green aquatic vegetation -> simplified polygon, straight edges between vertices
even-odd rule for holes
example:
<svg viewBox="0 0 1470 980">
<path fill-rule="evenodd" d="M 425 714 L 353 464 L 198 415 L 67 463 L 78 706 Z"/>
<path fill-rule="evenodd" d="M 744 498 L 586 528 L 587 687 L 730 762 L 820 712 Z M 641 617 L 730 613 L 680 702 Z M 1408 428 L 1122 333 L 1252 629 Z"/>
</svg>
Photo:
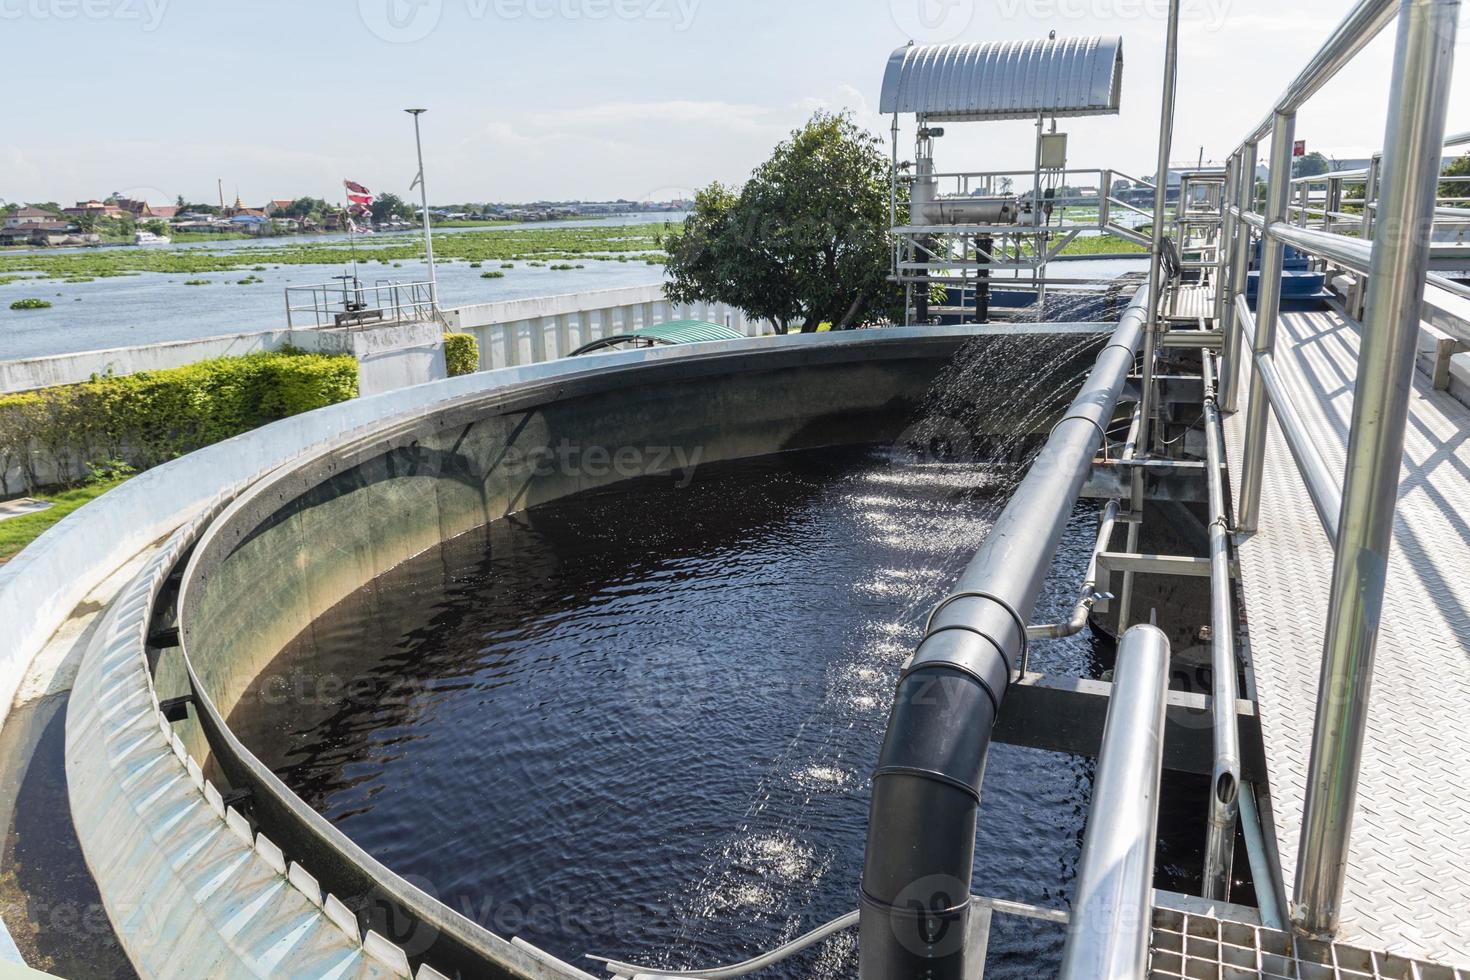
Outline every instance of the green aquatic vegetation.
<svg viewBox="0 0 1470 980">
<path fill-rule="evenodd" d="M 505 277 L 505 273 L 497 270 L 483 272 L 480 278 L 487 279 L 500 279 Z"/>
<path fill-rule="evenodd" d="M 500 268 L 505 269 L 513 269 L 516 265 L 512 262 L 505 262 L 500 265 Z"/>
<path fill-rule="evenodd" d="M 472 262 L 468 264 L 470 268 L 481 268 L 484 263 L 478 262 Z"/>
<path fill-rule="evenodd" d="M 201 286 L 210 284 L 211 281 L 207 279 L 190 279 L 183 282 L 183 284 L 187 286 Z"/>
<path fill-rule="evenodd" d="M 36 252 L 0 255 L 0 281 L 28 273 L 54 278 L 165 273 L 190 275 L 253 270 L 258 266 L 342 265 L 352 260 L 352 246 L 346 241 L 293 241 L 264 243 L 231 250 L 157 248 L 145 249 L 100 249 L 64 254 Z M 475 230 L 434 236 L 435 255 L 447 260 L 513 265 L 517 261 L 541 263 L 598 260 L 647 261 L 650 254 L 661 258 L 660 242 L 664 229 L 661 225 L 614 226 L 569 228 L 551 225 L 528 228 Z M 384 236 L 356 242 L 358 261 L 391 265 L 424 260 L 422 241 L 412 236 Z"/>
<path fill-rule="evenodd" d="M 265 281 L 258 277 L 251 275 L 237 281 L 237 284 L 241 285 L 245 285 L 262 283 Z"/>
<path fill-rule="evenodd" d="M 51 301 L 37 298 L 24 298 L 13 302 L 9 305 L 11 310 L 26 310 L 50 308 L 52 305 Z"/>
<path fill-rule="evenodd" d="M 74 284 L 91 282 L 96 281 L 96 277 L 88 276 L 76 276 L 72 277 L 64 278 L 63 282 L 69 284 Z"/>
</svg>

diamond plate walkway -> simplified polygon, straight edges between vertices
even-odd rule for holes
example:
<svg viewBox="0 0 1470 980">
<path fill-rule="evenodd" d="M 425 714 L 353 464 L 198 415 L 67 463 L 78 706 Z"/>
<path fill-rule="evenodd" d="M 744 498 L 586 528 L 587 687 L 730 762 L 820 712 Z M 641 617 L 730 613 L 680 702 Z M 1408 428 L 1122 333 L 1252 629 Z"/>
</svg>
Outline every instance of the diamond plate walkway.
<svg viewBox="0 0 1470 980">
<path fill-rule="evenodd" d="M 1341 940 L 1405 955 L 1470 966 L 1470 410 L 1416 372 L 1393 548 L 1372 692 L 1372 717 L 1367 734 L 1344 900 Z M 1293 887 L 1333 554 L 1274 419 L 1268 445 L 1260 532 L 1238 542 L 1251 657 L 1267 758 L 1272 807 L 1287 895 Z M 1330 467 L 1342 474 L 1359 342 L 1357 325 L 1333 312 L 1283 314 L 1277 344 L 1277 361 Z M 1245 421 L 1243 411 L 1226 420 L 1225 433 L 1236 494 Z"/>
</svg>

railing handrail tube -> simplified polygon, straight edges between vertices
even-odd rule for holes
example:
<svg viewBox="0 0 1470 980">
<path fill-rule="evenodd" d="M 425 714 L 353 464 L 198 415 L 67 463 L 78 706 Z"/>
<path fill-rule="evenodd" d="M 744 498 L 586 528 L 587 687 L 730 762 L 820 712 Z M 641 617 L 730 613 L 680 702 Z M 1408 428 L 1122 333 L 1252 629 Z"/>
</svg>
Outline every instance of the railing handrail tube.
<svg viewBox="0 0 1470 980">
<path fill-rule="evenodd" d="M 1077 875 L 1076 894 L 1059 976 L 1063 980 L 1137 980 L 1148 975 L 1149 941 L 1151 935 L 1154 862 L 1168 686 L 1170 644 L 1164 633 L 1152 625 L 1136 625 L 1119 642 L 1113 683 L 1094 780 L 1092 798 Z"/>
</svg>

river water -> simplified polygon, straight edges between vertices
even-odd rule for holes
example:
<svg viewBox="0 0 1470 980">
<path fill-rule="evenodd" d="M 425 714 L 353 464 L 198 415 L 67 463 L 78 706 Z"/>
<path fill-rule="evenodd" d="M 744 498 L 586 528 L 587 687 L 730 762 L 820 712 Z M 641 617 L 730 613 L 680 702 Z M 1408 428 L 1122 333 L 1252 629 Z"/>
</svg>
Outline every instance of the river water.
<svg viewBox="0 0 1470 980">
<path fill-rule="evenodd" d="M 229 273 L 138 274 L 70 284 L 61 279 L 21 280 L 0 284 L 0 360 L 182 340 L 286 327 L 284 287 L 319 284 L 350 271 L 350 264 L 282 265 L 256 270 L 247 254 L 262 247 L 341 243 L 346 236 L 324 235 L 181 244 L 175 248 L 242 255 L 242 269 Z M 622 263 L 580 259 L 583 269 L 555 270 L 518 263 L 501 279 L 482 279 L 481 272 L 500 268 L 496 262 L 474 270 L 465 261 L 437 264 L 441 304 L 445 307 L 651 284 L 663 281 L 663 268 L 636 261 Z M 579 221 L 511 225 L 489 230 L 548 229 L 649 224 L 683 220 L 681 213 L 649 213 Z M 359 273 L 364 282 L 425 280 L 428 272 L 422 262 L 403 262 L 399 267 L 363 262 Z M 29 296 L 51 301 L 51 309 L 11 311 L 11 302 Z M 447 229 L 434 232 L 436 237 L 486 229 Z M 184 286 L 191 279 L 208 279 L 208 286 Z M 374 244 L 372 237 L 358 240 L 366 249 Z M 55 249 L 45 254 L 95 250 Z M 263 281 L 239 285 L 249 275 Z"/>
<path fill-rule="evenodd" d="M 1013 483 L 1013 471 L 919 459 L 888 447 L 793 454 L 698 469 L 690 486 L 654 478 L 537 507 L 446 544 L 399 567 L 334 608 L 275 662 L 233 713 L 234 731 L 301 796 L 387 865 L 493 931 L 524 938 L 576 963 L 589 952 L 670 968 L 707 967 L 755 955 L 856 907 L 870 785 L 897 674 L 920 635 L 925 617 L 985 536 Z M 1094 768 L 1090 760 L 997 744 L 991 753 L 979 823 L 975 888 L 981 894 L 1061 908 L 1070 900 Z M 1054 975 L 1063 936 L 1057 927 L 999 918 L 990 946 L 990 978 Z M 1096 506 L 1084 501 L 1074 514 L 1036 615 L 1066 618 L 1095 534 Z M 1034 648 L 1032 670 L 1096 677 L 1109 655 L 1107 645 L 1087 633 Z M 831 939 L 769 976 L 837 978 L 855 975 L 855 935 Z M 1166 818 L 1159 860 L 1185 881 L 1196 875 L 1200 820 Z M 1183 814 L 1203 813 L 1202 788 L 1192 787 Z"/>
</svg>

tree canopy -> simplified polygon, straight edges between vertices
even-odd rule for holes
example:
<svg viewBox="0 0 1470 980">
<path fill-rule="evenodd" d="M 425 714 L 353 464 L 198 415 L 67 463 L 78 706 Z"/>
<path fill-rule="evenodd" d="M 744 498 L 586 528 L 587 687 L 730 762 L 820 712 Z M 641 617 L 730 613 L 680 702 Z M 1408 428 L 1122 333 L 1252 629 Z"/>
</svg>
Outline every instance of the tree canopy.
<svg viewBox="0 0 1470 980">
<path fill-rule="evenodd" d="M 673 302 L 724 302 L 774 323 L 782 334 L 793 328 L 812 333 L 825 322 L 840 330 L 890 318 L 901 303 L 901 290 L 888 280 L 890 260 L 889 164 L 876 137 L 857 126 L 848 115 L 817 112 L 805 126 L 783 141 L 740 189 L 713 184 L 698 192 L 682 231 L 671 234 L 664 243 L 669 256 L 667 294 Z"/>
<path fill-rule="evenodd" d="M 390 192 L 383 192 L 377 196 L 371 207 L 372 218 L 375 223 L 383 223 L 394 219 L 413 220 L 416 216 L 412 206 L 396 195 Z"/>
<path fill-rule="evenodd" d="M 1293 159 L 1292 172 L 1293 177 L 1311 177 L 1330 172 L 1333 168 L 1330 162 L 1321 152 L 1313 152 Z"/>
</svg>

